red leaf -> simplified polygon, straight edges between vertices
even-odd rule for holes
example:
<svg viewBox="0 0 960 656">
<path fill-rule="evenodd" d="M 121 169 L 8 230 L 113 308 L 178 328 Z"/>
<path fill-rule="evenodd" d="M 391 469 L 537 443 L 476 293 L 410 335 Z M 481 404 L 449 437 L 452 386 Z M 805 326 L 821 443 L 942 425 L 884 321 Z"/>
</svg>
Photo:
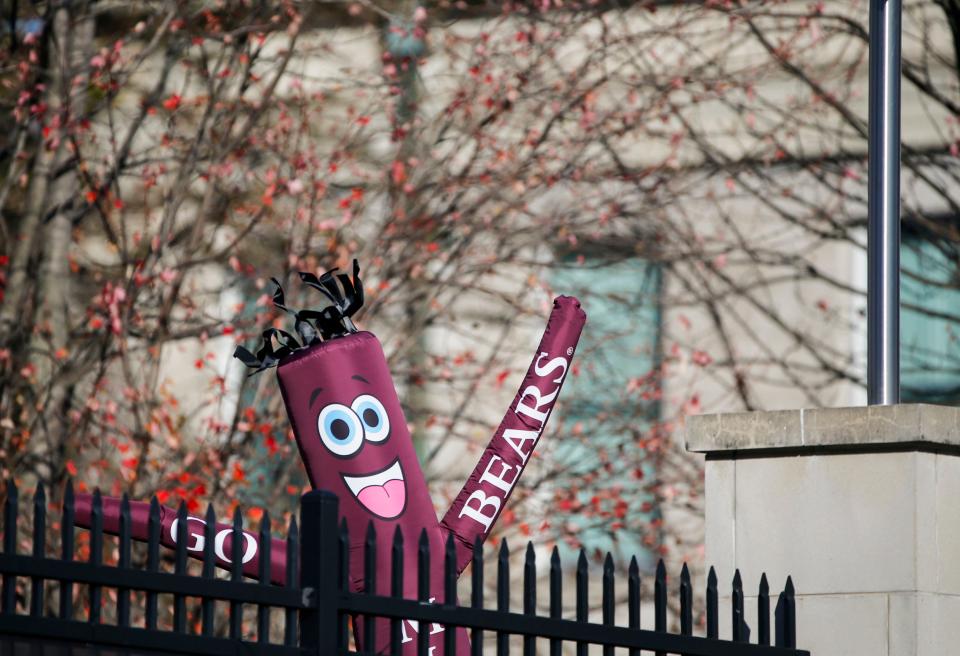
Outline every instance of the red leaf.
<svg viewBox="0 0 960 656">
<path fill-rule="evenodd" d="M 166 109 L 170 111 L 174 111 L 180 107 L 182 99 L 179 94 L 173 94 L 163 101 L 162 106 Z"/>
</svg>

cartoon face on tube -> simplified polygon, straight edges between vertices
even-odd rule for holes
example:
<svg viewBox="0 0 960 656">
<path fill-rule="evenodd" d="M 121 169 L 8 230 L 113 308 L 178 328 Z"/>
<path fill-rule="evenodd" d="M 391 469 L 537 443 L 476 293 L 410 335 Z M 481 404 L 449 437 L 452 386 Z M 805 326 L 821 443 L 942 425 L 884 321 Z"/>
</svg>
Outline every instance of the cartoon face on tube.
<svg viewBox="0 0 960 656">
<path fill-rule="evenodd" d="M 385 446 L 390 437 L 390 420 L 385 407 L 377 397 L 370 394 L 361 394 L 349 404 L 331 403 L 323 406 L 318 415 L 317 430 L 322 444 L 332 455 L 345 460 L 361 456 L 361 450 L 369 444 Z M 387 520 L 399 517 L 404 511 L 406 504 L 406 490 L 402 467 L 398 457 L 388 467 L 361 476 L 341 474 L 347 488 L 357 502 L 375 517 Z M 365 378 L 357 374 L 351 377 L 362 383 L 369 384 Z M 322 388 L 317 388 L 311 395 L 311 399 L 322 393 Z"/>
<path fill-rule="evenodd" d="M 349 524 L 365 528 L 370 520 L 392 522 L 411 512 L 420 516 L 425 508 L 433 511 L 406 422 L 379 341 L 370 333 L 362 331 L 316 345 L 301 356 L 285 361 L 277 370 L 281 390 L 308 475 L 314 487 L 334 491 L 341 500 L 341 510 Z"/>
</svg>

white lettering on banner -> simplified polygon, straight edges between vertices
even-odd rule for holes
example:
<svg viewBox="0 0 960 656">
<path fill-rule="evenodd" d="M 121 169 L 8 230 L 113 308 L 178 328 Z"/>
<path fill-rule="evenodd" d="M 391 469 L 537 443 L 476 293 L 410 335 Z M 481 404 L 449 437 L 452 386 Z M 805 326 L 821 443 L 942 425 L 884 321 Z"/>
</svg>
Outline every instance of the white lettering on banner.
<svg viewBox="0 0 960 656">
<path fill-rule="evenodd" d="M 509 494 L 518 477 L 514 476 L 512 480 L 508 481 L 504 478 L 513 468 L 513 466 L 506 464 L 499 456 L 493 455 L 480 478 L 480 483 L 484 482 L 489 483 Z M 496 474 L 492 472 L 492 467 L 499 463 L 501 465 L 500 472 Z"/>
<path fill-rule="evenodd" d="M 489 497 L 481 490 L 475 490 L 466 501 L 463 508 L 460 513 L 460 517 L 466 516 L 484 525 L 485 530 L 489 530 L 490 526 L 500 510 L 500 499 L 495 496 Z M 492 510 L 488 514 L 482 510 L 487 506 L 492 506 Z M 471 502 L 477 500 L 476 508 L 471 506 Z"/>
<path fill-rule="evenodd" d="M 233 533 L 233 528 L 223 528 L 215 535 L 214 544 L 214 550 L 217 557 L 228 563 L 232 562 L 231 558 L 226 555 L 224 546 L 226 537 Z M 247 532 L 243 532 L 245 540 L 245 547 L 242 559 L 243 564 L 250 562 L 257 554 L 258 547 L 255 537 Z M 192 544 L 188 544 L 186 549 L 191 552 L 203 552 L 205 545 L 204 531 L 190 532 L 187 534 L 194 540 Z M 179 518 L 175 518 L 170 527 L 170 537 L 174 545 L 177 543 L 177 533 Z M 207 526 L 205 520 L 191 516 L 187 516 L 188 532 L 192 522 L 196 522 L 203 526 Z"/>
<path fill-rule="evenodd" d="M 413 640 L 412 636 L 408 635 L 406 627 L 408 623 L 414 634 L 419 634 L 419 621 L 415 620 L 403 620 L 401 623 L 402 638 L 401 643 L 405 644 Z M 429 635 L 433 635 L 444 631 L 443 627 L 437 623 L 433 623 Z M 428 656 L 433 656 L 436 646 L 429 646 Z M 435 603 L 436 599 L 435 597 L 428 598 L 428 603 Z"/>
<path fill-rule="evenodd" d="M 500 456 L 491 455 L 478 482 L 494 488 L 486 491 L 479 489 L 474 490 L 466 500 L 458 516 L 469 518 L 479 523 L 488 531 L 501 509 L 504 500 L 511 492 L 522 472 L 544 427 L 569 367 L 568 359 L 556 356 L 542 364 L 543 360 L 549 357 L 546 352 L 540 352 L 534 363 L 533 372 L 540 379 L 557 376 L 550 381 L 556 385 L 551 392 L 544 394 L 537 385 L 529 385 L 523 389 L 514 411 L 515 415 L 524 415 L 538 422 L 540 426 L 535 429 L 505 429 L 501 437 L 511 449 L 519 456 L 521 461 L 519 465 L 508 464 Z"/>
</svg>

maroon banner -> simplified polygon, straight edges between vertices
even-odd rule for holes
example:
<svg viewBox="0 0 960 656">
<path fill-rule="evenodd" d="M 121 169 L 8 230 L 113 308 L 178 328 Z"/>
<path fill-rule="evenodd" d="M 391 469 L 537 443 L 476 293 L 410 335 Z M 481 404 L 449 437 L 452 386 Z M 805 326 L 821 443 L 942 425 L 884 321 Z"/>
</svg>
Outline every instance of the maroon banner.
<svg viewBox="0 0 960 656">
<path fill-rule="evenodd" d="M 508 411 L 466 483 L 441 522 L 442 527 L 456 536 L 459 571 L 469 563 L 473 546 L 477 537 L 485 539 L 505 506 L 544 430 L 570 366 L 586 317 L 575 298 L 562 296 L 554 300 L 554 308 L 535 356 Z"/>
</svg>

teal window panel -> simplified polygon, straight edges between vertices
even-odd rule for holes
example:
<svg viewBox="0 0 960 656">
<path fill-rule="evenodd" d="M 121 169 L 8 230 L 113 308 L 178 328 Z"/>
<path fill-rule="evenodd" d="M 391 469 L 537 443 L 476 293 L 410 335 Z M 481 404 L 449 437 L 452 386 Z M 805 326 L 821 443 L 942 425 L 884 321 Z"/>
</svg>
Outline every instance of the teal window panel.
<svg viewBox="0 0 960 656">
<path fill-rule="evenodd" d="M 905 402 L 920 402 L 950 404 L 960 403 L 960 322 L 949 317 L 960 317 L 960 267 L 955 256 L 945 252 L 936 244 L 918 235 L 904 233 L 901 252 L 901 400 Z"/>
<path fill-rule="evenodd" d="M 658 516 L 655 495 L 647 489 L 657 479 L 655 456 L 647 453 L 645 444 L 659 417 L 659 382 L 662 272 L 659 266 L 636 257 L 611 263 L 607 257 L 566 258 L 550 276 L 554 292 L 578 296 L 589 316 L 574 360 L 579 373 L 565 386 L 560 441 L 554 452 L 569 481 L 584 481 L 576 495 L 585 512 L 573 516 L 580 541 L 591 549 L 616 553 L 621 558 L 637 555 L 640 566 L 649 568 L 655 560 L 648 530 L 643 534 L 637 526 L 647 525 Z M 595 504 L 600 496 L 600 507 L 609 512 L 616 496 L 627 502 L 626 517 L 597 517 Z M 624 522 L 623 528 L 610 528 Z"/>
</svg>

